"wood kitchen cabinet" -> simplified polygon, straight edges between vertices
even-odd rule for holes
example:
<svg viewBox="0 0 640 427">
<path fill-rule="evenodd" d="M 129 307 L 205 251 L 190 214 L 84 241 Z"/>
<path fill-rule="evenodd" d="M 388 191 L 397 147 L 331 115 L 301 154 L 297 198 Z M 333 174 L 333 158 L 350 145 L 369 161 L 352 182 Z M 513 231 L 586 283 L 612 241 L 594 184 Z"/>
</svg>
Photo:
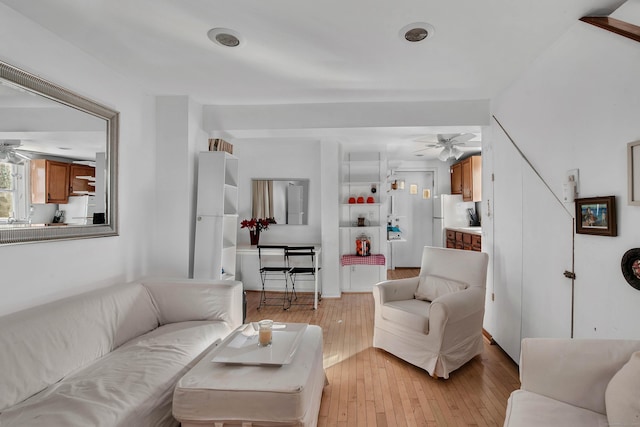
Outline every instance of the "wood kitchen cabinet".
<svg viewBox="0 0 640 427">
<path fill-rule="evenodd" d="M 70 164 L 69 185 L 70 196 L 75 196 L 84 195 L 88 192 L 93 193 L 95 192 L 95 167 L 81 164 Z M 92 179 L 86 177 L 88 177 L 94 178 Z"/>
<path fill-rule="evenodd" d="M 66 163 L 44 159 L 35 159 L 30 161 L 31 167 L 31 203 L 67 203 L 69 194 L 69 182 L 70 164 Z"/>
<path fill-rule="evenodd" d="M 462 194 L 462 163 L 457 163 L 451 166 L 451 194 Z"/>
<path fill-rule="evenodd" d="M 481 175 L 482 171 L 481 167 L 482 165 L 481 156 L 471 156 L 462 161 L 462 191 L 463 201 L 482 201 L 481 188 Z"/>
<path fill-rule="evenodd" d="M 481 155 L 469 157 L 451 166 L 451 194 L 461 194 L 463 197 L 463 201 L 482 201 L 481 185 L 482 165 Z"/>
</svg>

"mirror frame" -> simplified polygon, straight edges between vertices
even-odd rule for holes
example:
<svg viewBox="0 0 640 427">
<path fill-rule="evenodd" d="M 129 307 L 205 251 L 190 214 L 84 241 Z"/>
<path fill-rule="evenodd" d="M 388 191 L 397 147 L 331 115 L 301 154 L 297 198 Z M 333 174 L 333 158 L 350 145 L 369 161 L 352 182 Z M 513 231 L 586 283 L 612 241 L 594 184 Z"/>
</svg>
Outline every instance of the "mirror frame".
<svg viewBox="0 0 640 427">
<path fill-rule="evenodd" d="M 106 224 L 86 225 L 76 225 L 49 227 L 21 227 L 13 229 L 0 229 L 0 245 L 38 242 L 114 236 L 118 236 L 118 199 L 117 194 L 119 123 L 119 112 L 70 91 L 27 72 L 0 61 L 0 77 L 39 95 L 105 120 L 107 125 L 105 189 L 107 193 L 106 202 L 107 210 Z"/>
</svg>

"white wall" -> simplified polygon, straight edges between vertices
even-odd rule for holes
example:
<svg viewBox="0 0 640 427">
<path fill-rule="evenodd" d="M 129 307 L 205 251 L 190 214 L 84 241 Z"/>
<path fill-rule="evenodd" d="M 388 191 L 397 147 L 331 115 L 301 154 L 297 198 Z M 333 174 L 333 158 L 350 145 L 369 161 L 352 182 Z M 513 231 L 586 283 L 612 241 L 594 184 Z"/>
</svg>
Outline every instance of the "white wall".
<svg viewBox="0 0 640 427">
<path fill-rule="evenodd" d="M 640 293 L 627 284 L 620 271 L 620 260 L 625 251 L 639 245 L 640 208 L 627 205 L 626 143 L 639 139 L 640 94 L 638 43 L 582 22 L 577 23 L 533 64 L 493 105 L 494 114 L 556 196 L 561 198 L 566 170 L 578 168 L 580 172 L 580 197 L 615 195 L 617 199 L 618 237 L 575 235 L 575 337 L 622 338 L 640 338 L 640 327 L 637 321 Z M 521 222 L 518 229 L 505 233 L 505 227 L 513 227 L 513 221 L 502 222 L 496 210 L 494 220 L 493 251 L 494 283 L 497 298 L 499 289 L 507 287 L 517 294 L 528 278 L 517 275 L 500 284 L 500 268 L 506 251 L 526 264 L 525 257 L 543 253 L 564 257 L 551 237 L 541 242 L 534 239 L 522 240 L 522 245 L 513 245 L 514 235 L 520 240 L 534 224 Z M 495 199 L 531 194 L 534 179 L 515 184 L 512 177 L 496 174 Z M 492 304 L 488 304 L 490 324 L 484 326 L 493 328 L 516 323 L 507 310 L 492 311 Z M 524 314 L 517 322 L 530 323 L 549 314 L 549 309 Z M 625 14 L 625 4 L 613 16 L 634 23 L 632 14 Z M 497 163 L 505 160 L 494 144 L 493 168 L 501 168 Z M 499 212 L 516 218 L 523 218 L 522 205 L 517 205 L 512 212 Z M 561 222 L 567 213 L 544 216 L 544 221 Z M 548 275 L 562 275 L 561 268 L 542 265 Z M 541 202 L 537 208 L 541 214 L 546 213 L 555 201 Z M 502 132 L 494 122 L 493 134 L 498 136 Z M 510 180 L 515 185 L 503 185 Z"/>
<path fill-rule="evenodd" d="M 148 208 L 155 204 L 154 166 L 152 160 L 155 156 L 154 101 L 114 73 L 110 69 L 4 5 L 0 4 L 0 60 L 23 69 L 112 108 L 120 112 L 119 191 L 119 237 L 114 237 L 5 246 L 0 247 L 0 269 L 2 273 L 0 284 L 0 314 L 4 314 L 57 298 L 115 282 L 131 280 L 146 273 L 150 245 L 148 240 L 155 213 Z"/>
<path fill-rule="evenodd" d="M 309 179 L 309 192 L 308 225 L 270 226 L 268 230 L 261 233 L 260 242 L 265 244 L 288 243 L 316 243 L 321 241 L 321 218 L 323 213 L 320 199 L 321 189 L 321 161 L 320 140 L 288 139 L 240 139 L 231 141 L 234 147 L 233 153 L 239 160 L 239 180 L 238 184 L 239 196 L 238 204 L 239 216 L 239 223 L 244 219 L 251 219 L 251 178 Z M 247 230 L 239 228 L 238 243 L 249 244 L 249 234 Z"/>
<path fill-rule="evenodd" d="M 160 96 L 156 98 L 157 136 L 157 144 L 155 190 L 157 195 L 155 209 L 157 216 L 154 233 L 150 237 L 153 241 L 153 255 L 150 261 L 150 273 L 157 276 L 192 277 L 193 252 L 195 233 L 196 188 L 197 166 L 197 152 L 208 150 L 208 136 L 202 129 L 202 106 L 185 96 Z"/>
</svg>

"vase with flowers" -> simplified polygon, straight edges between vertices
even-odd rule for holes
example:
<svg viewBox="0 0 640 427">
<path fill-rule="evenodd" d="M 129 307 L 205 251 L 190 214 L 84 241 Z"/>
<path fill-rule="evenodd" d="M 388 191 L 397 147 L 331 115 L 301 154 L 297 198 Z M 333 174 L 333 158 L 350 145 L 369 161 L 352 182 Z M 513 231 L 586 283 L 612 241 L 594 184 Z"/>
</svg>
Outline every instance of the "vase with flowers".
<svg viewBox="0 0 640 427">
<path fill-rule="evenodd" d="M 268 219 L 262 218 L 252 218 L 250 219 L 245 219 L 241 221 L 241 228 L 248 228 L 250 235 L 250 241 L 251 245 L 258 245 L 259 243 L 260 232 L 267 229 L 270 223 Z"/>
</svg>

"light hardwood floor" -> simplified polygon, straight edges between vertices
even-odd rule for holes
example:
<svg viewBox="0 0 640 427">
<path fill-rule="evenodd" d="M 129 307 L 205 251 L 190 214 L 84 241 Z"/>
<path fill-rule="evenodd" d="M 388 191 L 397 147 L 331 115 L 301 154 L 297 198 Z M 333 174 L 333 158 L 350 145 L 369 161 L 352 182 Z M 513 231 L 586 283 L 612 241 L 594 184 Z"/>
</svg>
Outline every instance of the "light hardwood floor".
<svg viewBox="0 0 640 427">
<path fill-rule="evenodd" d="M 323 328 L 324 350 L 324 365 L 329 383 L 323 393 L 318 426 L 364 426 L 368 427 L 399 426 L 503 426 L 508 395 L 519 386 L 517 366 L 501 349 L 485 340 L 485 351 L 461 368 L 453 372 L 447 380 L 431 378 L 426 371 L 413 366 L 382 350 L 372 348 L 373 318 L 373 298 L 371 293 L 344 294 L 338 299 L 323 298 L 316 312 L 308 306 L 298 305 L 286 311 L 279 307 L 268 306 L 258 310 L 259 292 L 248 292 L 247 321 L 256 321 L 265 318 L 283 322 L 299 322 L 319 325 Z M 417 270 L 402 269 L 389 272 L 388 278 L 410 277 L 417 274 Z"/>
</svg>

